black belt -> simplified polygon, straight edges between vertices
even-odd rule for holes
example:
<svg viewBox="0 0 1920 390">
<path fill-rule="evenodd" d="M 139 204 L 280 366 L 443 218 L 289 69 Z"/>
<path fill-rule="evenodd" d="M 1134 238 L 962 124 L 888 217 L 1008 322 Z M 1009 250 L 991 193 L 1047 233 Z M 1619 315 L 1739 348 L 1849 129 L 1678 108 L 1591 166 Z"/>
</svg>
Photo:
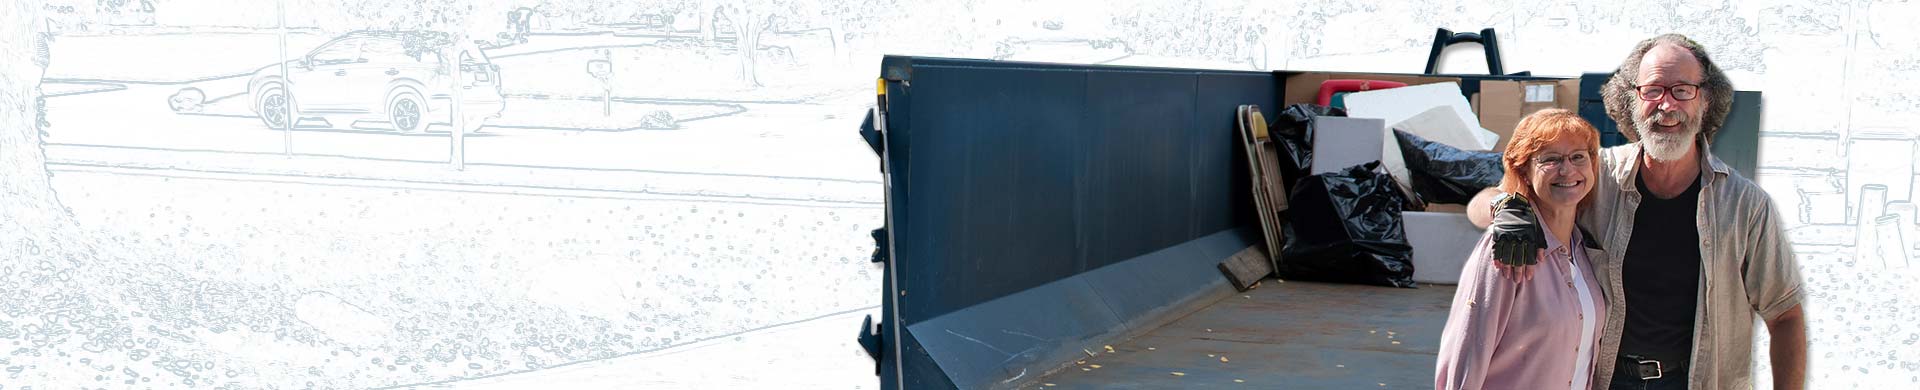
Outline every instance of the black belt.
<svg viewBox="0 0 1920 390">
<path fill-rule="evenodd" d="M 1688 361 L 1663 361 L 1636 355 L 1621 354 L 1617 360 L 1616 375 L 1626 375 L 1643 380 L 1648 380 L 1664 378 L 1673 375 L 1682 375 L 1687 369 Z"/>
</svg>

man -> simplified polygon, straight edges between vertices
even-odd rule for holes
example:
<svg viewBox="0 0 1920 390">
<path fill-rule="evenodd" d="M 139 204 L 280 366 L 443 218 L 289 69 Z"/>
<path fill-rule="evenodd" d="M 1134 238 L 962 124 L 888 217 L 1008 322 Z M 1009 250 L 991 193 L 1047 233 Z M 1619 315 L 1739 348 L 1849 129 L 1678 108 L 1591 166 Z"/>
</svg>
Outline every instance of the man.
<svg viewBox="0 0 1920 390">
<path fill-rule="evenodd" d="M 1781 228 L 1782 216 L 1764 191 L 1711 155 L 1707 147 L 1732 107 L 1732 85 L 1700 45 L 1683 36 L 1669 33 L 1639 43 L 1602 89 L 1607 111 L 1633 143 L 1602 150 L 1594 204 L 1579 220 L 1609 251 L 1606 259 L 1594 259 L 1610 308 L 1596 361 L 1594 388 L 1631 389 L 1726 389 L 1751 387 L 1753 319 L 1762 318 L 1770 335 L 1772 371 L 1776 389 L 1803 389 L 1806 365 L 1806 330 L 1800 303 L 1803 295 L 1797 263 Z M 1491 188 L 1475 198 L 1469 208 L 1477 226 L 1493 225 L 1497 253 L 1515 254 L 1506 262 L 1531 265 L 1543 243 L 1525 202 L 1494 202 Z M 1511 274 L 1526 279 L 1532 270 L 1520 265 Z"/>
</svg>

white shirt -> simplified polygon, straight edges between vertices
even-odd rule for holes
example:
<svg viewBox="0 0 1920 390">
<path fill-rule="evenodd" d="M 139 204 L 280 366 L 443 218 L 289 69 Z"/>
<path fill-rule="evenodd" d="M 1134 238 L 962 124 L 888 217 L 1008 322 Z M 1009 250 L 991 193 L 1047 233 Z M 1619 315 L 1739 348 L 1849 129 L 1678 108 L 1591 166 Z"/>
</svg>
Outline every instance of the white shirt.
<svg viewBox="0 0 1920 390">
<path fill-rule="evenodd" d="M 1569 390 L 1580 390 L 1590 388 L 1593 361 L 1594 333 L 1598 325 L 1599 318 L 1596 313 L 1596 304 L 1590 294 L 1590 287 L 1573 257 L 1569 255 L 1566 259 L 1570 264 L 1574 283 L 1580 303 L 1581 317 L 1581 335 L 1577 344 L 1577 356 L 1574 370 L 1573 383 Z"/>
</svg>

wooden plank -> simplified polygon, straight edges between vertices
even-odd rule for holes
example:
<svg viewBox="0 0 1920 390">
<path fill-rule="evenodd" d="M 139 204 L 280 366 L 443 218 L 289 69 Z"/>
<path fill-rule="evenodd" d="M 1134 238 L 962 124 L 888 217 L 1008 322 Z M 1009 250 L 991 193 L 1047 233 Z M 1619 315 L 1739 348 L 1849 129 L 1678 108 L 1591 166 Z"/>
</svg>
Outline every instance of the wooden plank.
<svg viewBox="0 0 1920 390">
<path fill-rule="evenodd" d="M 1218 267 L 1236 289 L 1238 291 L 1244 292 L 1257 287 L 1260 280 L 1273 273 L 1270 262 L 1261 245 L 1254 245 L 1246 248 L 1218 264 Z"/>
</svg>

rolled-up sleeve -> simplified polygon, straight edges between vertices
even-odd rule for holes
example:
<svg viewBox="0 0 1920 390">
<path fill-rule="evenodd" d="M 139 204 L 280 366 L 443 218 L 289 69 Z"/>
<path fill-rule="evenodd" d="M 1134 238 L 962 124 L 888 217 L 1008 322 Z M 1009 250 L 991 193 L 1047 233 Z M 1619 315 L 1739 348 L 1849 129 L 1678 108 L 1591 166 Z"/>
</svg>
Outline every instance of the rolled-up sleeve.
<svg viewBox="0 0 1920 390">
<path fill-rule="evenodd" d="M 1435 389 L 1483 389 L 1493 354 L 1500 344 L 1500 339 L 1506 330 L 1518 288 L 1516 282 L 1502 274 L 1492 263 L 1489 236 L 1483 235 L 1464 267 L 1443 333 L 1436 368 Z"/>
<path fill-rule="evenodd" d="M 1753 191 L 1760 204 L 1747 208 L 1758 213 L 1753 219 L 1754 223 L 1744 227 L 1750 231 L 1747 235 L 1749 243 L 1742 270 L 1747 297 L 1754 310 L 1766 320 L 1772 320 L 1787 310 L 1799 305 L 1802 300 L 1802 282 L 1797 261 L 1788 238 L 1784 236 L 1781 215 L 1768 195 L 1763 192 Z"/>
</svg>

